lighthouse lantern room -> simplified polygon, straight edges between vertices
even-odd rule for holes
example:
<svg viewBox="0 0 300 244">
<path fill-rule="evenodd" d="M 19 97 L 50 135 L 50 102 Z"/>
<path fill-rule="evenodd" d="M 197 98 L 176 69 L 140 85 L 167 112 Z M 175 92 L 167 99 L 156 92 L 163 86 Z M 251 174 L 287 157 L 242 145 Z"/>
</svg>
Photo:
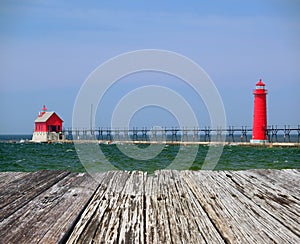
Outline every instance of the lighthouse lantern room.
<svg viewBox="0 0 300 244">
<path fill-rule="evenodd" d="M 253 92 L 254 96 L 254 106 L 253 121 L 252 136 L 252 140 L 249 141 L 252 143 L 264 143 L 268 142 L 267 137 L 267 113 L 266 100 L 267 90 L 265 89 L 265 85 L 262 81 L 261 78 L 257 84 L 256 83 L 256 88 Z"/>
<path fill-rule="evenodd" d="M 48 112 L 46 106 L 44 105 L 36 120 L 35 121 L 35 126 L 32 141 L 37 142 L 41 142 L 56 141 L 65 139 L 62 130 L 62 126 L 63 120 L 54 112 Z"/>
</svg>

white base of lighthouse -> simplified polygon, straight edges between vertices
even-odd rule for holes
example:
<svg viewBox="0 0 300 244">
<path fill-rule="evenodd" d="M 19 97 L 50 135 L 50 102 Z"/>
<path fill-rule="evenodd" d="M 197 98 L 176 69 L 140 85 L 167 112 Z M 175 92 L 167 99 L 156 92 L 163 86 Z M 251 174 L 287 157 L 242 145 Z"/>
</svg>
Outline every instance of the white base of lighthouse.
<svg viewBox="0 0 300 244">
<path fill-rule="evenodd" d="M 260 140 L 252 139 L 251 138 L 250 143 L 259 144 L 263 144 L 268 143 L 268 140 Z"/>
<path fill-rule="evenodd" d="M 48 140 L 48 133 L 46 132 L 34 132 L 32 137 L 32 141 L 35 142 L 47 142 Z"/>
<path fill-rule="evenodd" d="M 65 140 L 65 135 L 64 133 L 48 132 L 35 132 L 33 133 L 32 142 L 43 142 L 54 141 Z"/>
</svg>

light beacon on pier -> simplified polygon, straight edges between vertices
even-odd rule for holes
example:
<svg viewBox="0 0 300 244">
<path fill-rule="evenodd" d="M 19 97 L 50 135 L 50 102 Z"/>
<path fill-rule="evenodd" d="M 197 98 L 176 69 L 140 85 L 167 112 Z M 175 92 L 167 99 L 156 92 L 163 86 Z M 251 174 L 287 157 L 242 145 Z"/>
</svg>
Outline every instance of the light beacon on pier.
<svg viewBox="0 0 300 244">
<path fill-rule="evenodd" d="M 249 141 L 252 143 L 264 143 L 268 142 L 267 137 L 267 113 L 266 100 L 267 90 L 265 89 L 265 85 L 262 81 L 261 78 L 257 84 L 256 83 L 256 88 L 253 92 L 254 96 L 254 108 L 253 119 L 252 136 L 252 140 Z"/>
</svg>

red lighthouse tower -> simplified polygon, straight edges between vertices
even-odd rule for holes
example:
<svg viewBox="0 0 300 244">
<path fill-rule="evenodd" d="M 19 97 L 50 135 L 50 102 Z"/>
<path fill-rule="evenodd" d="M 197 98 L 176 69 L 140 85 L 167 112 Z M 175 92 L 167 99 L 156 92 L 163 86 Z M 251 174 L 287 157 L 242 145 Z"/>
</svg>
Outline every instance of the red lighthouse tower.
<svg viewBox="0 0 300 244">
<path fill-rule="evenodd" d="M 264 143 L 268 142 L 267 137 L 266 131 L 267 127 L 267 117 L 266 102 L 266 98 L 267 90 L 265 89 L 265 85 L 262 81 L 261 78 L 257 84 L 256 83 L 256 88 L 253 92 L 254 96 L 254 108 L 253 121 L 252 136 L 252 140 L 249 141 L 252 143 Z"/>
</svg>

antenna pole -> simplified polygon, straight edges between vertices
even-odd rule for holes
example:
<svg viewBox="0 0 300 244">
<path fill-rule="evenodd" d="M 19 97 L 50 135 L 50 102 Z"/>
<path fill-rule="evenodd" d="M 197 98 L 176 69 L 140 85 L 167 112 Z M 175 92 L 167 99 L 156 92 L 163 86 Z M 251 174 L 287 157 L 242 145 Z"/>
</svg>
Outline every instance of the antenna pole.
<svg viewBox="0 0 300 244">
<path fill-rule="evenodd" d="M 92 118 L 93 108 L 93 104 L 91 104 L 90 117 L 90 131 L 92 131 Z"/>
</svg>

